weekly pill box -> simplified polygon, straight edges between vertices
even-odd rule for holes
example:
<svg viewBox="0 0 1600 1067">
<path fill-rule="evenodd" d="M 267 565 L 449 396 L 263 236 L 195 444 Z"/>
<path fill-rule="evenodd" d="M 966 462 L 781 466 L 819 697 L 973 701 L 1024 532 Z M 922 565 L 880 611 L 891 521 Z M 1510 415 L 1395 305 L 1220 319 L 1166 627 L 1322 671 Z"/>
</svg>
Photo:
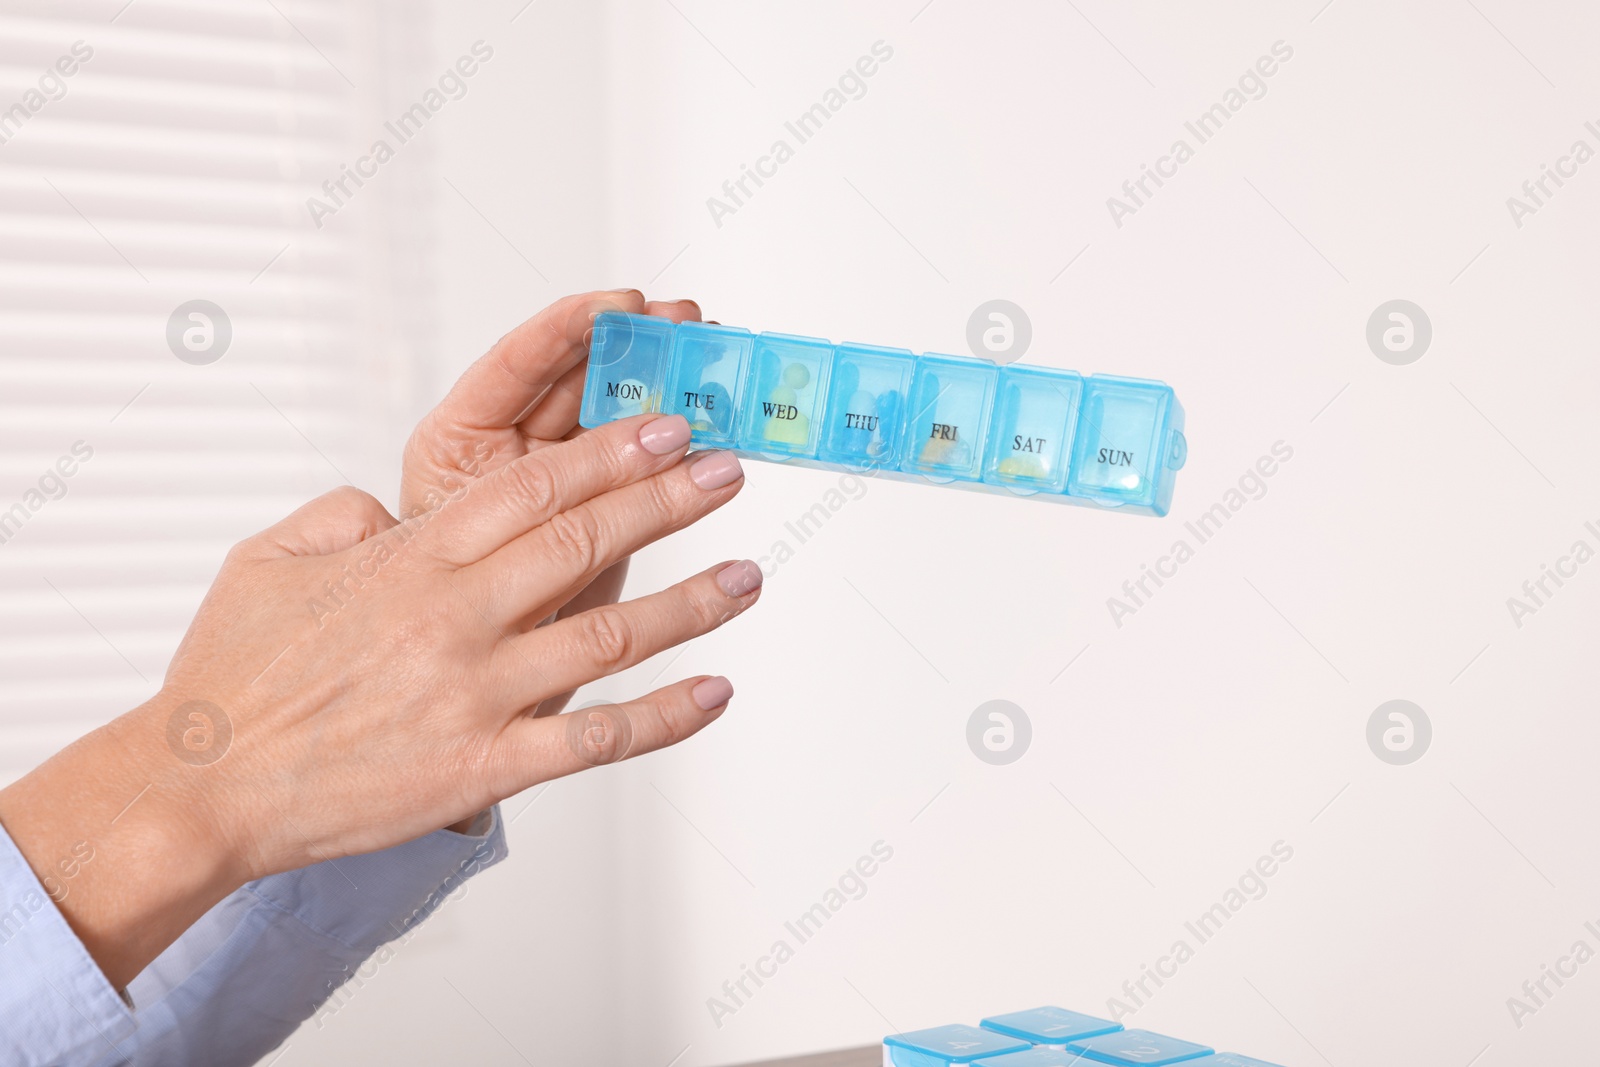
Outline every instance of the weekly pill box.
<svg viewBox="0 0 1600 1067">
<path fill-rule="evenodd" d="M 1176 474 L 1187 457 L 1183 410 L 1170 387 L 1160 382 L 1017 364 L 1006 366 L 969 358 L 855 344 L 836 344 L 821 339 L 606 311 L 595 318 L 580 423 L 587 428 L 650 411 L 687 417 L 695 446 L 731 449 L 741 456 L 1158 516 L 1169 512 Z"/>
<path fill-rule="evenodd" d="M 978 1027 L 956 1024 L 886 1036 L 882 1044 L 882 1067 L 1164 1067 L 1276 1067 L 1265 1061 L 1232 1053 L 1216 1053 L 1208 1046 L 1139 1029 L 1126 1030 L 1116 1022 L 1050 1006 L 983 1019 Z"/>
</svg>

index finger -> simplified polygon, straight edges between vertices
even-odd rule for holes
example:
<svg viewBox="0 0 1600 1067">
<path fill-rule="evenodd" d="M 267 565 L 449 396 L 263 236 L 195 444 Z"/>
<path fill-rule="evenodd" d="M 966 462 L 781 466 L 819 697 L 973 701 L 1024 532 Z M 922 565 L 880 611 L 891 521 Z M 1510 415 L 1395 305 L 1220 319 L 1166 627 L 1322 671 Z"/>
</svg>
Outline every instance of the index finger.
<svg viewBox="0 0 1600 1067">
<path fill-rule="evenodd" d="M 468 484 L 460 503 L 429 527 L 429 540 L 440 558 L 461 567 L 480 560 L 533 529 L 600 494 L 643 480 L 678 463 L 689 447 L 691 430 L 682 415 L 644 414 L 610 423 L 572 439 L 525 455 Z"/>
</svg>

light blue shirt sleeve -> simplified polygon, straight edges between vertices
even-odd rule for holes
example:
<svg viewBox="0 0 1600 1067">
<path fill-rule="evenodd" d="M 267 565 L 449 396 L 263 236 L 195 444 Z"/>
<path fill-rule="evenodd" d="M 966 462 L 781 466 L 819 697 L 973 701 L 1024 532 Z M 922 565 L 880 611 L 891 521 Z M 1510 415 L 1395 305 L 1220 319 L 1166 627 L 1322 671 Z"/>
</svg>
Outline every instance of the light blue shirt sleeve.
<svg viewBox="0 0 1600 1067">
<path fill-rule="evenodd" d="M 106 980 L 2 827 L 0 831 L 0 1062 L 35 1067 L 225 1067 L 253 1064 L 283 1042 L 306 1019 L 339 1009 L 341 986 L 358 973 L 364 978 L 403 949 L 421 923 L 477 873 L 502 860 L 507 852 L 502 821 L 495 808 L 465 835 L 443 830 L 383 851 L 326 862 L 249 883 L 212 908 L 129 985 L 126 1001 Z"/>
</svg>

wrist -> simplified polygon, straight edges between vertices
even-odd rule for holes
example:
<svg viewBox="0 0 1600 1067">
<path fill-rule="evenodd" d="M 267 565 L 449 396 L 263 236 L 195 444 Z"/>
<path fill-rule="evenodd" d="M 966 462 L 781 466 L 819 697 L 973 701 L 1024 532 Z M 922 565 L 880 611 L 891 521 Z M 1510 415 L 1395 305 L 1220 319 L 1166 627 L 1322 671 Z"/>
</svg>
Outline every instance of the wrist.
<svg viewBox="0 0 1600 1067">
<path fill-rule="evenodd" d="M 165 721 L 172 704 L 159 697 L 78 741 L 0 793 L 0 820 L 62 914 L 114 987 L 122 988 L 203 913 L 248 879 L 248 864 L 220 833 L 211 783 L 187 772 L 199 770 L 176 759 L 165 738 Z"/>
</svg>

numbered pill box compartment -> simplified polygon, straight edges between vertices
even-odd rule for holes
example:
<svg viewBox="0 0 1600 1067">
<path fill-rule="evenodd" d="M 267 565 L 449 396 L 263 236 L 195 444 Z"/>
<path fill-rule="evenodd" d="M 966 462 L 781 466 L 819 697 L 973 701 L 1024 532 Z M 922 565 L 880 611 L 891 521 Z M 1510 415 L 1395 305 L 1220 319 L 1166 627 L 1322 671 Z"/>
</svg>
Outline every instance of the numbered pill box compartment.
<svg viewBox="0 0 1600 1067">
<path fill-rule="evenodd" d="M 667 368 L 675 334 L 674 324 L 665 319 L 606 312 L 597 316 L 592 329 L 586 385 L 580 411 L 580 424 L 591 427 L 631 416 L 660 410 Z"/>
<path fill-rule="evenodd" d="M 1028 1050 L 1032 1047 L 1028 1042 L 979 1027 L 958 1024 L 937 1027 L 886 1037 L 883 1044 L 883 1067 L 946 1067 L 975 1064 L 986 1058 Z"/>
<path fill-rule="evenodd" d="M 980 481 L 999 368 L 992 363 L 952 356 L 926 355 L 918 358 L 912 380 L 902 470 L 938 481 Z"/>
<path fill-rule="evenodd" d="M 833 346 L 825 340 L 772 333 L 755 335 L 743 409 L 743 424 L 739 436 L 740 447 L 773 459 L 816 458 L 823 410 L 827 390 Z"/>
<path fill-rule="evenodd" d="M 1066 493 L 1105 507 L 1126 508 L 1163 516 L 1169 511 L 1176 473 L 1187 459 L 1187 443 L 1183 434 L 1184 414 L 1171 389 L 1163 383 L 1098 374 L 1083 380 L 1083 392 Z"/>
<path fill-rule="evenodd" d="M 738 438 L 737 417 L 754 344 L 754 335 L 746 329 L 687 321 L 676 328 L 668 368 L 668 380 L 661 411 L 666 414 L 682 414 L 689 421 L 696 445 L 732 447 Z"/>
<path fill-rule="evenodd" d="M 1072 445 L 1079 417 L 1084 379 L 1074 372 L 1022 366 L 1008 366 L 1000 372 L 995 407 L 995 415 L 982 480 L 1022 494 L 1063 492 L 1066 486 Z"/>
<path fill-rule="evenodd" d="M 1079 1039 L 1067 1044 L 1066 1050 L 1094 1063 L 1115 1065 L 1119 1067 L 1162 1067 L 1212 1056 L 1213 1050 L 1207 1046 L 1143 1030 L 1120 1030 L 1113 1033 Z"/>
<path fill-rule="evenodd" d="M 917 358 L 908 350 L 842 343 L 834 351 L 818 458 L 860 470 L 891 468 L 897 464 L 906 420 L 907 398 Z"/>
<path fill-rule="evenodd" d="M 1114 1033 L 1123 1029 L 1122 1025 L 1113 1021 L 1052 1006 L 988 1017 L 980 1021 L 981 1027 L 1040 1046 L 1063 1047 L 1072 1041 Z"/>
</svg>

